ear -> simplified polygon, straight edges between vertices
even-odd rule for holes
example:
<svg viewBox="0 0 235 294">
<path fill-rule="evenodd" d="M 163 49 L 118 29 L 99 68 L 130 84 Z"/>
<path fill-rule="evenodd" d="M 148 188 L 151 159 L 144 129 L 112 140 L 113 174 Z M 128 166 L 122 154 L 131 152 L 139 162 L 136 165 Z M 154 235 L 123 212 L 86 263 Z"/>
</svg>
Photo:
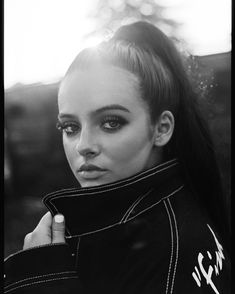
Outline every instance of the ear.
<svg viewBox="0 0 235 294">
<path fill-rule="evenodd" d="M 155 133 L 154 144 L 159 147 L 163 146 L 167 144 L 171 138 L 174 130 L 174 117 L 172 113 L 169 111 L 167 110 L 162 112 L 155 126 Z"/>
</svg>

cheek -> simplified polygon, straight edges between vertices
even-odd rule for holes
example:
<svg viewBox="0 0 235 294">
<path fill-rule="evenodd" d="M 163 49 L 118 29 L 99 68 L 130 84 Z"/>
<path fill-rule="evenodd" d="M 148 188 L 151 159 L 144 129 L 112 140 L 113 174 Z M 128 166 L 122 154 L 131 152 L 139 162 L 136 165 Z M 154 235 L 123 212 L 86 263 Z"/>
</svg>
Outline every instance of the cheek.
<svg viewBox="0 0 235 294">
<path fill-rule="evenodd" d="M 70 164 L 71 164 L 74 157 L 75 157 L 73 144 L 72 144 L 68 142 L 67 141 L 67 140 L 63 138 L 63 144 L 64 150 L 66 157 Z"/>
<path fill-rule="evenodd" d="M 151 150 L 153 145 L 152 143 L 152 139 L 149 133 L 148 129 L 142 129 L 142 130 L 134 132 L 133 131 L 127 132 L 121 136 L 117 136 L 115 139 L 109 141 L 109 147 L 107 151 L 109 157 L 119 165 L 124 164 L 128 165 L 132 160 L 136 161 L 140 158 L 146 158 L 149 154 L 150 150 Z"/>
</svg>

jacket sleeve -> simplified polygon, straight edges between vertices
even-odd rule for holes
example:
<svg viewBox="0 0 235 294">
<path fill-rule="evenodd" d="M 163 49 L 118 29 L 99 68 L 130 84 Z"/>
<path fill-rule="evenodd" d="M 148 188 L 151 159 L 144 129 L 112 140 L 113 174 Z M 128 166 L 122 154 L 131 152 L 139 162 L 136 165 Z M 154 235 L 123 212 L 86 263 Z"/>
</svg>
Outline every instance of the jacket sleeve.
<svg viewBox="0 0 235 294">
<path fill-rule="evenodd" d="M 36 247 L 21 251 L 9 256 L 5 261 L 5 268 L 4 280 L 5 282 L 4 293 L 15 294 L 43 294 L 56 293 L 60 294 L 71 293 L 84 293 L 80 284 L 72 255 L 68 245 L 65 243 L 59 243 L 55 244 L 52 244 Z"/>
</svg>

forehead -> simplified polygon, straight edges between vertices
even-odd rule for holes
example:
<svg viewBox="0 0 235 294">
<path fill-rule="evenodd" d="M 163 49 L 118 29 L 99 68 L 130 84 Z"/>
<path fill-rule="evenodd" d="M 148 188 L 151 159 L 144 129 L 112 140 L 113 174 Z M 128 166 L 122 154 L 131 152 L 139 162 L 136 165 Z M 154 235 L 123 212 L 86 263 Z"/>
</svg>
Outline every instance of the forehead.
<svg viewBox="0 0 235 294">
<path fill-rule="evenodd" d="M 85 70 L 76 70 L 66 76 L 61 85 L 59 91 L 58 100 L 59 108 L 65 111 L 69 108 L 84 110 L 92 108 L 96 108 L 104 106 L 108 104 L 122 104 L 128 107 L 139 102 L 143 108 L 143 101 L 140 96 L 139 81 L 137 76 L 126 70 L 112 66 L 99 65 Z"/>
</svg>

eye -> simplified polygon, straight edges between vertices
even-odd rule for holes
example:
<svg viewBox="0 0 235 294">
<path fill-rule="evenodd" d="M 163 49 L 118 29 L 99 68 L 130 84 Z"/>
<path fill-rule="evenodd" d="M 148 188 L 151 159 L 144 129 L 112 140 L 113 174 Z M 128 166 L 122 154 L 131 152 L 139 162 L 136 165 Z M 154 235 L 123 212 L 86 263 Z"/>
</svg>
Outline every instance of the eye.
<svg viewBox="0 0 235 294">
<path fill-rule="evenodd" d="M 76 133 L 80 131 L 80 127 L 77 123 L 73 122 L 63 122 L 63 123 L 58 121 L 56 125 L 56 126 L 59 131 L 63 131 L 64 132 L 69 136 L 75 135 Z"/>
<path fill-rule="evenodd" d="M 106 116 L 102 121 L 102 128 L 106 131 L 111 132 L 116 131 L 120 129 L 127 123 L 126 120 L 120 117 L 116 116 Z"/>
</svg>

